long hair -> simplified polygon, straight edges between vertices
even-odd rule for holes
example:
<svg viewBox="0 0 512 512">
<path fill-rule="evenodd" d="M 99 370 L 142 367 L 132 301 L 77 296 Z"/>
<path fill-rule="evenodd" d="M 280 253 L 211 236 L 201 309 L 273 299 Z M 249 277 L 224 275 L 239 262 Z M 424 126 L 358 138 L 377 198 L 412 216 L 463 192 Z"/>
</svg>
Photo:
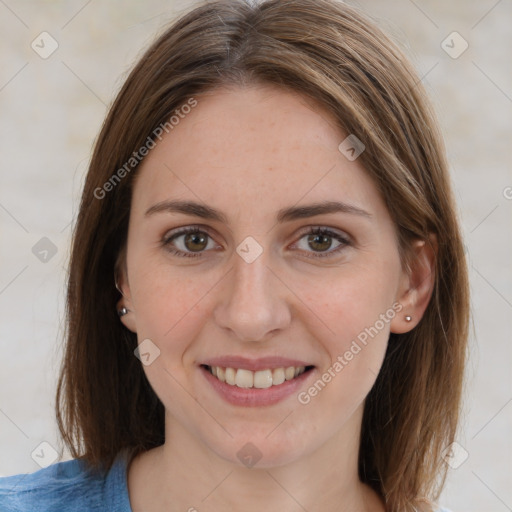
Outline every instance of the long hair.
<svg viewBox="0 0 512 512">
<path fill-rule="evenodd" d="M 242 0 L 221 0 L 202 3 L 179 18 L 153 43 L 132 70 L 113 103 L 96 142 L 86 178 L 73 236 L 67 293 L 66 346 L 57 388 L 56 411 L 59 430 L 73 457 L 85 459 L 93 467 L 108 469 L 121 449 L 130 448 L 136 453 L 164 444 L 164 408 L 147 381 L 141 363 L 133 354 L 138 338 L 120 323 L 115 307 L 120 296 L 113 282 L 116 265 L 125 249 L 133 183 L 137 175 L 137 149 L 155 141 L 158 127 L 167 123 L 174 112 L 200 94 L 224 85 L 269 84 L 302 94 L 328 110 L 344 132 L 356 135 L 367 147 L 359 158 L 380 192 L 395 223 L 404 266 L 412 241 L 437 236 L 434 292 L 420 324 L 406 334 L 391 334 L 382 369 L 365 402 L 359 457 L 359 477 L 383 498 L 389 511 L 411 511 L 438 497 L 447 472 L 441 453 L 456 437 L 465 362 L 469 312 L 467 269 L 442 140 L 420 80 L 400 49 L 370 20 L 354 8 L 335 0 L 270 0 L 249 3 Z"/>
</svg>

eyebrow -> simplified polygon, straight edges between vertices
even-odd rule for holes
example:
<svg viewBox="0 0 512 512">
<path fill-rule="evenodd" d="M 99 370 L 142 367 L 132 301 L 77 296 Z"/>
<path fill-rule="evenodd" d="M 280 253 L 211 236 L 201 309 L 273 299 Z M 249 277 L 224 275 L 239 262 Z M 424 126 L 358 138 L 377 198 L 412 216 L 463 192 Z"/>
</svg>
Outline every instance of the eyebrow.
<svg viewBox="0 0 512 512">
<path fill-rule="evenodd" d="M 315 203 L 303 206 L 295 206 L 282 209 L 278 211 L 276 218 L 279 223 L 316 216 L 317 215 L 339 213 L 344 213 L 369 218 L 373 217 L 370 213 L 358 207 L 347 203 L 336 201 L 325 201 L 327 202 Z M 174 213 L 181 213 L 228 224 L 227 218 L 222 212 L 211 207 L 203 204 L 191 201 L 175 200 L 166 200 L 158 203 L 150 207 L 145 213 L 146 218 L 160 212 Z"/>
</svg>

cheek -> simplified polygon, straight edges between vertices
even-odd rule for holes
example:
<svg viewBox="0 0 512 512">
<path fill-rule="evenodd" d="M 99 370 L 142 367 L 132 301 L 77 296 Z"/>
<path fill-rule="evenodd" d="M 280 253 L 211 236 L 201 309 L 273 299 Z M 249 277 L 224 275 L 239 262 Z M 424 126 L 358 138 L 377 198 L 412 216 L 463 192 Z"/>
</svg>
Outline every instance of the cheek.
<svg viewBox="0 0 512 512">
<path fill-rule="evenodd" d="M 375 293 L 379 288 L 360 287 L 360 282 L 346 280 L 343 287 L 328 293 L 316 287 L 314 292 L 310 289 L 307 302 L 322 320 L 314 323 L 324 327 L 312 329 L 316 339 L 327 356 L 325 364 L 319 369 L 317 379 L 308 387 L 302 389 L 298 399 L 310 411 L 327 416 L 329 422 L 336 426 L 342 423 L 361 405 L 373 386 L 382 365 L 386 351 L 389 337 L 391 321 L 395 314 L 390 294 Z"/>
<path fill-rule="evenodd" d="M 172 339 L 172 348 L 179 348 L 181 339 L 193 339 L 194 332 L 200 325 L 196 317 L 201 310 L 200 305 L 205 296 L 215 283 L 214 279 L 197 275 L 191 278 L 184 276 L 184 271 L 174 270 L 168 266 L 156 263 L 144 265 L 151 270 L 141 272 L 133 279 L 132 292 L 136 301 L 137 328 L 139 335 L 154 339 L 167 348 Z"/>
<path fill-rule="evenodd" d="M 352 268 L 338 274 L 335 279 L 320 280 L 297 281 L 296 291 L 309 309 L 308 317 L 312 320 L 309 327 L 312 334 L 328 356 L 325 366 L 320 370 L 322 381 L 311 393 L 306 389 L 308 395 L 315 396 L 323 389 L 322 384 L 331 389 L 332 395 L 328 392 L 323 396 L 336 401 L 346 410 L 350 403 L 357 404 L 364 398 L 371 388 L 380 370 L 387 346 L 390 330 L 390 324 L 396 313 L 394 305 L 395 278 L 392 266 L 387 273 L 373 266 L 356 271 Z"/>
<path fill-rule="evenodd" d="M 386 270 L 374 265 L 335 269 L 332 273 L 314 279 L 310 278 L 295 279 L 294 291 L 310 310 L 310 317 L 317 320 L 321 330 L 316 333 L 330 340 L 329 344 L 343 348 L 344 343 L 355 338 L 366 328 L 374 325 L 382 316 L 392 308 L 395 296 L 397 275 L 392 266 Z M 387 331 L 379 324 L 379 330 Z M 385 327 L 389 328 L 389 321 Z"/>
</svg>

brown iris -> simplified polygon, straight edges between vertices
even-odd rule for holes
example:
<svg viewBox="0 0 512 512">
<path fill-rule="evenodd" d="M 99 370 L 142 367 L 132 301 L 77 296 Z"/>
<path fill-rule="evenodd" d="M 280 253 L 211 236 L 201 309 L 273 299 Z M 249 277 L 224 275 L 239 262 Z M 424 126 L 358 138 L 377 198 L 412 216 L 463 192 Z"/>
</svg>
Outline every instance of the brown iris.
<svg viewBox="0 0 512 512">
<path fill-rule="evenodd" d="M 329 249 L 332 244 L 332 240 L 331 237 L 325 235 L 317 234 L 312 234 L 308 236 L 308 244 L 313 244 L 317 244 L 317 248 L 319 251 L 323 251 Z M 323 247 L 318 247 L 318 245 L 322 246 Z M 310 245 L 314 248 L 316 248 L 312 245 Z"/>
<path fill-rule="evenodd" d="M 200 232 L 190 233 L 186 234 L 184 239 L 184 243 L 188 250 L 196 252 L 196 251 L 200 251 L 205 249 L 207 245 L 207 241 L 208 235 Z M 189 247 L 189 241 L 191 244 Z"/>
</svg>

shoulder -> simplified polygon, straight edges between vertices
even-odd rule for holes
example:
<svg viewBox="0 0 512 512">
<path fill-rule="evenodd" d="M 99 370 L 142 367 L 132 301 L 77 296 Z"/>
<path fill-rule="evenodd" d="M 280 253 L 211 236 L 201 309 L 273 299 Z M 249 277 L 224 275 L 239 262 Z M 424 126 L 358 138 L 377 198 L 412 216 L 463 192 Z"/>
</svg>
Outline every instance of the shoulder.
<svg viewBox="0 0 512 512">
<path fill-rule="evenodd" d="M 43 511 L 58 510 L 60 505 L 65 503 L 72 510 L 78 510 L 78 504 L 84 508 L 95 508 L 98 488 L 101 484 L 99 475 L 94 475 L 88 471 L 80 459 L 56 463 L 45 468 L 29 474 L 21 474 L 0 478 L 0 510 L 11 512 L 23 512 L 31 510 L 39 510 Z"/>
<path fill-rule="evenodd" d="M 126 482 L 126 463 L 125 452 L 120 452 L 108 474 L 97 472 L 88 467 L 84 461 L 79 459 L 56 463 L 48 467 L 29 474 L 21 474 L 0 478 L 0 511 L 5 512 L 31 512 L 35 510 L 42 512 L 52 512 L 65 510 L 69 512 L 95 511 L 106 510 L 120 512 L 131 512 Z"/>
</svg>

